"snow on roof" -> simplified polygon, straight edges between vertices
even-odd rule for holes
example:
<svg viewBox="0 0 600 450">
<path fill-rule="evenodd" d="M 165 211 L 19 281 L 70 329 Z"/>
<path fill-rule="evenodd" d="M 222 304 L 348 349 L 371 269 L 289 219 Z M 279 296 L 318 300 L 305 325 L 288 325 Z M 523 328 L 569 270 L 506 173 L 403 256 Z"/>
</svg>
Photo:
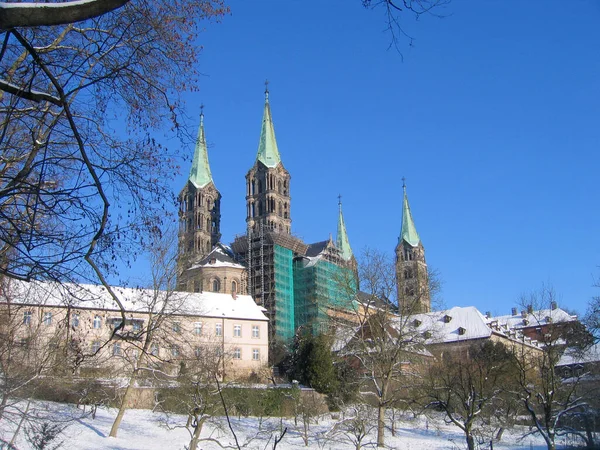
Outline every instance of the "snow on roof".
<svg viewBox="0 0 600 450">
<path fill-rule="evenodd" d="M 198 262 L 190 267 L 191 268 L 187 270 L 203 267 L 228 267 L 242 269 L 245 267 L 235 262 L 231 255 L 231 250 L 227 247 L 220 243 L 218 243 L 208 255 Z"/>
<path fill-rule="evenodd" d="M 139 312 L 160 311 L 164 308 L 164 313 L 179 315 L 188 315 L 234 319 L 257 320 L 264 321 L 268 320 L 264 313 L 265 309 L 257 305 L 250 295 L 237 295 L 235 299 L 229 294 L 209 292 L 196 293 L 167 291 L 124 287 L 112 287 L 115 293 L 126 312 Z M 40 305 L 109 310 L 120 310 L 119 306 L 110 295 L 104 286 L 85 284 L 62 284 L 46 282 L 25 282 L 13 281 L 8 288 L 3 291 L 2 296 L 10 296 L 13 303 Z"/>
<path fill-rule="evenodd" d="M 492 330 L 486 322 L 486 318 L 474 307 L 454 307 L 447 310 L 411 315 L 408 319 L 408 325 L 413 327 L 418 332 L 424 334 L 426 344 L 453 342 L 474 339 L 489 338 L 492 334 Z"/>
<path fill-rule="evenodd" d="M 584 364 L 589 363 L 600 362 L 600 344 L 597 344 L 585 350 L 571 349 L 567 349 L 558 362 L 557 366 L 566 366 L 574 364 Z"/>
<path fill-rule="evenodd" d="M 543 326 L 552 323 L 569 322 L 577 320 L 577 316 L 568 313 L 559 307 L 554 309 L 542 309 L 531 312 L 520 313 L 516 315 L 507 315 L 492 317 L 487 320 L 492 321 L 497 321 L 500 326 L 504 326 L 510 329 L 518 329 L 535 326 Z"/>
</svg>

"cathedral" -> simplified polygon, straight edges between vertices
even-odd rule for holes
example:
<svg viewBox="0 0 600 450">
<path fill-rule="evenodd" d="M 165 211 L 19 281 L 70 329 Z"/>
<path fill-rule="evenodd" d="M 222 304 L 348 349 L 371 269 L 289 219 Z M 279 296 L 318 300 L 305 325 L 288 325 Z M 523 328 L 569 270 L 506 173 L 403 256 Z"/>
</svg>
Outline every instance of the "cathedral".
<svg viewBox="0 0 600 450">
<path fill-rule="evenodd" d="M 268 89 L 266 89 L 261 131 L 255 162 L 246 175 L 246 235 L 236 238 L 229 247 L 220 242 L 221 196 L 212 177 L 208 157 L 204 126 L 204 113 L 200 114 L 200 123 L 189 177 L 179 196 L 179 235 L 178 290 L 193 292 L 218 292 L 231 294 L 234 298 L 238 294 L 250 294 L 258 304 L 264 308 L 269 319 L 271 339 L 288 344 L 300 327 L 315 333 L 326 332 L 330 310 L 353 311 L 360 296 L 357 262 L 352 250 L 343 217 L 341 200 L 339 204 L 337 236 L 317 243 L 305 243 L 292 233 L 291 196 L 291 176 L 283 164 L 276 140 Z M 399 311 L 408 313 L 429 312 L 430 308 L 425 251 L 416 229 L 410 210 L 405 185 L 403 185 L 403 215 L 401 232 L 395 252 Z"/>
</svg>

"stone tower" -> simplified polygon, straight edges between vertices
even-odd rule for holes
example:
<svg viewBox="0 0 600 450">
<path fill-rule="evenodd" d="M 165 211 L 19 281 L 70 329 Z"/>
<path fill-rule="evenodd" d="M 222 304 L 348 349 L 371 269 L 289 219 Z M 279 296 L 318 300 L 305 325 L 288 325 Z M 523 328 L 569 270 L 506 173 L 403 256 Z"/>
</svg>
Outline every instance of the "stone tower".
<svg viewBox="0 0 600 450">
<path fill-rule="evenodd" d="M 291 234 L 291 218 L 290 175 L 281 162 L 276 140 L 269 102 L 269 90 L 265 89 L 265 102 L 259 146 L 255 163 L 246 175 L 247 227 L 253 233 L 259 233 L 260 224 L 263 224 L 264 232 L 272 231 L 287 234 Z"/>
<path fill-rule="evenodd" d="M 431 311 L 430 296 L 428 281 L 428 273 L 424 247 L 416 230 L 410 209 L 406 192 L 406 186 L 403 178 L 403 202 L 401 235 L 395 250 L 396 256 L 396 272 L 398 291 L 398 303 L 401 314 L 411 314 L 427 312 Z"/>
<path fill-rule="evenodd" d="M 178 284 L 181 285 L 185 277 L 181 275 L 194 264 L 208 255 L 220 239 L 220 211 L 221 195 L 216 188 L 212 177 L 208 159 L 207 148 L 204 130 L 204 116 L 203 111 L 200 116 L 200 125 L 197 136 L 191 170 L 188 180 L 179 195 L 179 255 L 178 264 L 180 279 Z"/>
</svg>

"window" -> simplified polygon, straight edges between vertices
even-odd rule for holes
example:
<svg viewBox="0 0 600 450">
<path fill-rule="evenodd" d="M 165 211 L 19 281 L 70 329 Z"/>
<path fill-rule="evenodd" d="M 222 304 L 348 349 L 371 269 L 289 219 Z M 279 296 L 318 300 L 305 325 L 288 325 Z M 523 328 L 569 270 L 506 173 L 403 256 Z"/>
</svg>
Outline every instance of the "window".
<svg viewBox="0 0 600 450">
<path fill-rule="evenodd" d="M 233 293 L 237 293 L 237 283 L 236 281 L 232 281 L 231 284 L 231 292 Z"/>
<path fill-rule="evenodd" d="M 131 352 L 132 358 L 137 361 L 139 359 L 139 355 L 140 353 L 138 349 L 133 349 Z"/>
<path fill-rule="evenodd" d="M 260 360 L 260 353 L 259 349 L 253 349 L 252 354 L 252 358 L 255 362 L 256 361 Z"/>
<path fill-rule="evenodd" d="M 259 338 L 260 336 L 260 330 L 258 325 L 253 325 L 252 328 L 252 338 Z"/>
<path fill-rule="evenodd" d="M 234 337 L 241 337 L 241 325 L 234 325 Z"/>
<path fill-rule="evenodd" d="M 173 322 L 172 325 L 172 331 L 176 333 L 180 333 L 181 329 L 180 324 L 179 322 Z"/>
<path fill-rule="evenodd" d="M 79 325 L 80 318 L 78 313 L 73 313 L 71 316 L 71 326 L 74 327 L 78 327 Z"/>
<path fill-rule="evenodd" d="M 142 321 L 138 320 L 133 320 L 132 323 L 132 329 L 134 332 L 138 332 L 141 331 L 142 325 Z"/>
<path fill-rule="evenodd" d="M 218 336 L 222 336 L 222 325 L 221 323 L 217 323 L 215 327 L 215 335 Z"/>
<path fill-rule="evenodd" d="M 47 312 L 44 314 L 43 321 L 44 325 L 48 326 L 52 324 L 52 314 L 51 312 Z"/>
<path fill-rule="evenodd" d="M 240 360 L 241 358 L 241 349 L 239 348 L 235 348 L 233 351 L 233 359 Z"/>
<path fill-rule="evenodd" d="M 31 324 L 32 312 L 30 311 L 25 311 L 23 314 L 23 324 L 25 325 L 29 325 Z"/>
<path fill-rule="evenodd" d="M 113 350 L 112 352 L 113 356 L 121 356 L 121 344 L 119 343 L 115 343 L 113 346 Z"/>
<path fill-rule="evenodd" d="M 158 344 L 153 343 L 151 346 L 150 354 L 153 356 L 158 356 L 159 354 L 159 348 Z"/>
<path fill-rule="evenodd" d="M 101 327 L 101 323 L 102 321 L 100 316 L 96 315 L 93 320 L 93 327 L 94 329 L 98 329 Z"/>
<path fill-rule="evenodd" d="M 201 335 L 202 333 L 202 322 L 196 322 L 194 325 L 194 334 L 197 335 Z"/>
<path fill-rule="evenodd" d="M 92 353 L 95 353 L 99 351 L 101 347 L 101 345 L 100 341 L 93 341 L 92 344 L 92 348 L 91 346 Z"/>
<path fill-rule="evenodd" d="M 199 358 L 201 355 L 202 354 L 201 347 L 195 347 L 194 352 L 196 358 Z"/>
<path fill-rule="evenodd" d="M 218 279 L 214 279 L 216 280 L 213 280 L 213 292 L 219 292 L 220 290 L 220 281 Z"/>
<path fill-rule="evenodd" d="M 171 354 L 174 358 L 175 357 L 179 356 L 180 352 L 179 346 L 177 345 L 173 345 L 171 348 Z"/>
</svg>

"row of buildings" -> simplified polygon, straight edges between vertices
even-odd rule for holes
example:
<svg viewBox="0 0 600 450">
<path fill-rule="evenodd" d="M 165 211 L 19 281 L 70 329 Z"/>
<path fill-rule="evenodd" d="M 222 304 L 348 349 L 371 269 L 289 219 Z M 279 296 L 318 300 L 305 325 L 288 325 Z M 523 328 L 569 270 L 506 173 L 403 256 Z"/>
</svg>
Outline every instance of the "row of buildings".
<svg viewBox="0 0 600 450">
<path fill-rule="evenodd" d="M 292 233 L 291 198 L 291 176 L 284 166 L 277 144 L 267 89 L 256 161 L 246 174 L 246 234 L 238 237 L 228 246 L 221 242 L 221 196 L 211 175 L 202 113 L 189 177 L 179 196 L 179 240 L 176 290 L 114 288 L 112 294 L 102 286 L 11 282 L 3 279 L 4 327 L 23 349 L 31 349 L 34 341 L 55 342 L 54 347 L 69 346 L 69 352 L 83 362 L 82 369 L 135 367 L 141 354 L 145 354 L 158 369 L 171 373 L 208 355 L 216 356 L 223 378 L 258 372 L 268 366 L 270 343 L 290 344 L 299 328 L 316 333 L 329 331 L 333 317 L 352 324 L 358 314 L 368 314 L 368 309 L 385 307 L 402 317 L 410 316 L 410 324 L 414 332 L 422 335 L 424 344 L 439 350 L 466 345 L 478 340 L 490 339 L 537 348 L 536 338 L 550 323 L 569 322 L 577 319 L 554 305 L 549 310 L 524 312 L 498 317 L 481 314 L 474 306 L 432 312 L 424 247 L 414 224 L 404 183 L 401 232 L 395 250 L 396 303 L 379 298 L 373 303 L 374 296 L 360 291 L 357 262 L 351 247 L 340 203 L 336 239 L 331 238 L 315 243 L 306 243 Z M 146 347 L 148 334 L 153 337 Z"/>
</svg>

